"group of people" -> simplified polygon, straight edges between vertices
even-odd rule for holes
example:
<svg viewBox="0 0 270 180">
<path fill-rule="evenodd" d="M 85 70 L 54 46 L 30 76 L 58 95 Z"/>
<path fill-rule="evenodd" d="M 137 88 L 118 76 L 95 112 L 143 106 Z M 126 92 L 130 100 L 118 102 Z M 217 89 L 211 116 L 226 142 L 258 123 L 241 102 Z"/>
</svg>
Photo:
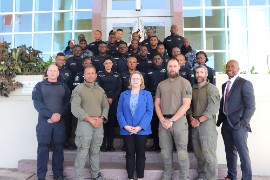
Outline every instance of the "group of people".
<svg viewBox="0 0 270 180">
<path fill-rule="evenodd" d="M 224 140 L 228 171 L 227 180 L 235 180 L 237 176 L 236 168 L 237 158 L 236 152 L 239 152 L 243 179 L 247 180 L 252 179 L 252 175 L 247 143 L 247 133 L 250 129 L 249 122 L 255 110 L 255 101 L 252 83 L 238 76 L 239 66 L 237 60 L 229 60 L 226 66 L 226 72 L 230 80 L 222 86 L 223 92 L 221 100 L 218 89 L 215 85 L 215 71 L 204 64 L 208 61 L 206 53 L 202 51 L 197 52 L 191 48 L 188 39 L 177 34 L 177 25 L 171 25 L 171 35 L 165 38 L 162 44 L 150 28 L 147 31 L 148 38 L 140 43 L 138 32 L 133 33 L 130 49 L 121 39 L 121 33 L 110 31 L 108 43 L 101 40 L 101 31 L 95 31 L 95 41 L 88 45 L 83 37 L 79 40 L 79 44 L 72 48 L 72 56 L 65 61 L 65 53 L 58 53 L 56 57 L 56 64 L 49 67 L 47 73 L 47 78 L 35 86 L 32 96 L 34 106 L 39 114 L 37 129 L 38 149 L 37 177 L 44 180 L 47 172 L 48 157 L 50 146 L 53 151 L 53 169 L 54 179 L 61 180 L 65 178 L 63 174 L 63 150 L 64 146 L 77 148 L 75 164 L 76 180 L 84 179 L 84 168 L 87 156 L 89 153 L 90 171 L 94 180 L 102 179 L 99 166 L 99 151 L 114 151 L 113 142 L 115 124 L 118 124 L 124 143 L 123 148 L 126 152 L 126 167 L 129 180 L 133 178 L 135 170 L 139 180 L 144 178 L 146 143 L 149 135 L 153 135 L 154 143 L 152 150 L 161 150 L 161 154 L 164 164 L 164 173 L 162 179 L 167 180 L 172 179 L 173 171 L 173 150 L 175 145 L 180 167 L 179 179 L 188 179 L 189 173 L 188 140 L 198 161 L 198 179 L 217 179 L 217 159 L 216 155 L 217 137 L 216 127 L 223 123 L 222 134 Z M 216 116 L 219 110 L 218 120 L 216 125 Z"/>
</svg>

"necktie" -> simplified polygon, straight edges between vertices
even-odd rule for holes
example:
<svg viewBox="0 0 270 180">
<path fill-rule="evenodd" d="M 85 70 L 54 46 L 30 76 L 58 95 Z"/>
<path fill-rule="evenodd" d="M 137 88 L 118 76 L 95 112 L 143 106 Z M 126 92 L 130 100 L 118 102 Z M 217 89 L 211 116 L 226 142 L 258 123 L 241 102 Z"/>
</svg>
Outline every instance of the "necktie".
<svg viewBox="0 0 270 180">
<path fill-rule="evenodd" d="M 226 106 L 227 108 L 227 104 L 226 101 L 227 103 L 229 93 L 231 81 L 229 80 L 227 83 L 227 85 L 225 95 L 225 99 L 224 108 L 224 112 L 227 113 L 227 109 Z"/>
</svg>

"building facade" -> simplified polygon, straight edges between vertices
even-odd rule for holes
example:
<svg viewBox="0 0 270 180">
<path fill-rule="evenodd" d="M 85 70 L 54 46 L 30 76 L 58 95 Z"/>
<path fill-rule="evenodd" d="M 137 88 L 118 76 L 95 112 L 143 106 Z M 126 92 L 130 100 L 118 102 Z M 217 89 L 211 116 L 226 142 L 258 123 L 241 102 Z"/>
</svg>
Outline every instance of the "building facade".
<svg viewBox="0 0 270 180">
<path fill-rule="evenodd" d="M 192 47 L 196 50 L 202 50 L 208 53 L 209 60 L 208 65 L 214 68 L 218 72 L 223 72 L 226 61 L 230 59 L 237 59 L 240 63 L 241 71 L 249 73 L 252 67 L 255 66 L 255 72 L 264 74 L 269 72 L 270 60 L 270 0 L 0 0 L 0 40 L 10 42 L 12 47 L 16 47 L 22 44 L 26 44 L 42 51 L 44 60 L 49 59 L 50 56 L 64 50 L 68 41 L 72 39 L 77 40 L 77 36 L 81 33 L 85 35 L 88 42 L 93 40 L 92 32 L 98 29 L 102 30 L 103 34 L 103 40 L 107 40 L 109 31 L 112 29 L 122 28 L 124 32 L 123 40 L 130 43 L 131 33 L 140 29 L 144 35 L 147 28 L 153 28 L 161 41 L 170 34 L 170 28 L 171 24 L 177 24 L 179 28 L 180 34 L 190 39 Z"/>
</svg>

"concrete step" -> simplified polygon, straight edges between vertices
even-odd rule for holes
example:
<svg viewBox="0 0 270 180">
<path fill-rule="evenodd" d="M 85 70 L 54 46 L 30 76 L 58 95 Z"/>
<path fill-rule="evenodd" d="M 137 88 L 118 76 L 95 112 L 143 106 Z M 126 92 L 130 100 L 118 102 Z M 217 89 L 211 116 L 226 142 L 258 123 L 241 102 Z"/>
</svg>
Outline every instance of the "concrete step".
<svg viewBox="0 0 270 180">
<path fill-rule="evenodd" d="M 100 152 L 100 162 L 126 162 L 126 158 L 125 157 L 126 153 L 123 151 L 117 151 L 113 152 Z M 162 163 L 163 161 L 160 152 L 156 152 L 146 151 L 146 163 Z M 67 161 L 75 161 L 76 155 L 76 151 L 70 150 L 64 150 L 64 160 Z M 194 153 L 189 153 L 189 158 L 191 166 L 192 166 L 196 167 L 197 161 L 196 157 L 195 157 Z M 173 155 L 174 162 L 178 162 L 176 152 L 174 152 Z M 50 152 L 50 160 L 52 160 L 52 152 Z M 87 161 L 88 163 L 89 159 L 87 156 Z"/>
<path fill-rule="evenodd" d="M 101 162 L 100 165 L 101 173 L 105 180 L 126 180 L 127 178 L 127 173 L 125 167 L 125 163 L 121 162 Z M 144 179 L 149 180 L 157 180 L 161 179 L 163 172 L 163 163 L 146 163 L 145 170 L 145 175 Z M 18 164 L 18 170 L 21 172 L 36 173 L 36 165 L 37 161 L 35 160 L 20 160 Z M 75 177 L 74 166 L 74 161 L 65 161 L 64 164 L 64 175 L 68 177 L 68 179 L 74 179 Z M 227 170 L 226 165 L 219 165 L 219 179 L 224 179 L 224 178 L 227 174 Z M 190 179 L 195 179 L 198 175 L 197 171 L 195 167 L 190 167 L 189 176 Z M 175 171 L 174 170 L 173 180 L 177 180 L 178 179 L 179 171 L 179 167 L 178 163 L 174 163 Z M 89 164 L 87 161 L 85 168 L 85 178 L 91 178 L 91 176 L 89 172 Z M 51 177 L 52 175 L 51 165 L 51 161 L 50 160 L 48 167 L 49 171 L 48 171 L 47 175 Z M 37 179 L 35 175 L 32 179 Z"/>
</svg>

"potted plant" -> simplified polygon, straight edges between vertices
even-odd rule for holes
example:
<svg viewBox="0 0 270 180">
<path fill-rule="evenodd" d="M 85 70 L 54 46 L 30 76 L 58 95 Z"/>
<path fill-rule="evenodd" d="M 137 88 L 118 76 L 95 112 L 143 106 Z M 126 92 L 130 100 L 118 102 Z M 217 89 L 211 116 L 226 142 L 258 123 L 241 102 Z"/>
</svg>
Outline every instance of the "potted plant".
<svg viewBox="0 0 270 180">
<path fill-rule="evenodd" d="M 8 97 L 11 92 L 18 88 L 20 88 L 24 85 L 22 83 L 15 81 L 16 74 L 17 75 L 44 75 L 49 65 L 53 63 L 52 58 L 52 56 L 49 61 L 45 62 L 40 56 L 42 52 L 31 47 L 32 46 L 28 47 L 26 45 L 22 45 L 17 47 L 10 50 L 9 46 L 10 44 L 5 42 L 0 44 L 0 96 L 3 96 Z"/>
</svg>

